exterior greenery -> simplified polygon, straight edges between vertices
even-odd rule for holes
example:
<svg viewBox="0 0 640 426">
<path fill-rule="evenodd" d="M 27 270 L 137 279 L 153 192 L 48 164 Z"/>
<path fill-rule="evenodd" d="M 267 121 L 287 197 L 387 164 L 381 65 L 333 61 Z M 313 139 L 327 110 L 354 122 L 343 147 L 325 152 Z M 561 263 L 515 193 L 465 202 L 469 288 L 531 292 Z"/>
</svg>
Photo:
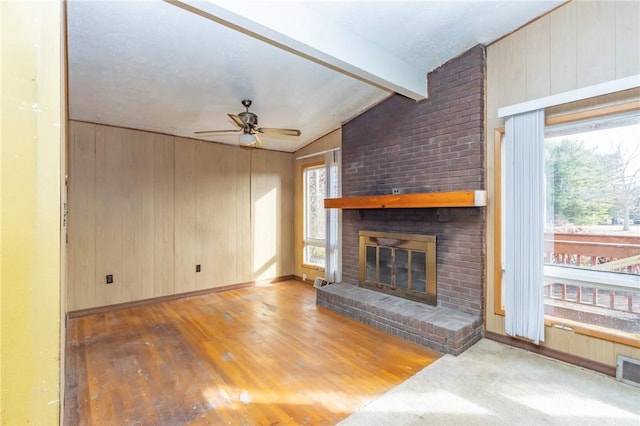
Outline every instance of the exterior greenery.
<svg viewBox="0 0 640 426">
<path fill-rule="evenodd" d="M 640 218 L 640 168 L 637 164 L 638 149 L 625 150 L 619 145 L 615 152 L 602 154 L 592 149 L 586 148 L 581 140 L 574 138 L 564 138 L 558 141 L 548 140 L 545 144 L 545 165 L 547 200 L 547 226 L 564 226 L 568 225 L 581 226 L 603 224 L 622 224 L 626 230 L 634 217 Z"/>
</svg>

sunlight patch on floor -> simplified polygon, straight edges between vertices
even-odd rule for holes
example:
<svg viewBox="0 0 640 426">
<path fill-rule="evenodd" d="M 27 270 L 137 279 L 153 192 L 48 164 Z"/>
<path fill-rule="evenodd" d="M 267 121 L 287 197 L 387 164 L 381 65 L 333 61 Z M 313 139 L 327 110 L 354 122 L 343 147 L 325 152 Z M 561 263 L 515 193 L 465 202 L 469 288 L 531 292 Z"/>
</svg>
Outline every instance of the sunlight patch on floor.
<svg viewBox="0 0 640 426">
<path fill-rule="evenodd" d="M 449 413 L 479 415 L 488 415 L 491 413 L 482 407 L 466 399 L 446 391 L 439 390 L 434 392 L 397 392 L 393 394 L 387 394 L 384 399 L 378 400 L 375 406 L 370 406 L 368 411 L 404 413 L 412 413 L 417 414 L 426 412 L 444 414 Z M 384 404 L 379 403 L 384 400 Z"/>
<path fill-rule="evenodd" d="M 348 399 L 343 392 L 330 392 L 310 390 L 306 389 L 299 392 L 285 394 L 281 393 L 266 392 L 254 389 L 247 389 L 225 386 L 218 386 L 214 387 L 210 387 L 202 391 L 203 396 L 207 401 L 210 409 L 237 410 L 246 405 L 255 404 L 300 405 L 300 406 L 320 404 L 331 411 L 336 413 L 349 412 L 353 410 L 353 399 L 360 399 L 363 405 L 372 398 L 372 395 L 362 395 L 358 396 L 350 395 Z"/>
<path fill-rule="evenodd" d="M 619 408 L 601 401 L 586 397 L 582 395 L 577 396 L 567 392 L 554 392 L 544 394 L 540 393 L 523 396 L 513 397 L 511 399 L 530 408 L 537 410 L 550 416 L 559 417 L 590 417 L 595 419 L 600 418 L 616 418 L 628 420 L 638 418 L 634 414 L 623 410 Z"/>
</svg>

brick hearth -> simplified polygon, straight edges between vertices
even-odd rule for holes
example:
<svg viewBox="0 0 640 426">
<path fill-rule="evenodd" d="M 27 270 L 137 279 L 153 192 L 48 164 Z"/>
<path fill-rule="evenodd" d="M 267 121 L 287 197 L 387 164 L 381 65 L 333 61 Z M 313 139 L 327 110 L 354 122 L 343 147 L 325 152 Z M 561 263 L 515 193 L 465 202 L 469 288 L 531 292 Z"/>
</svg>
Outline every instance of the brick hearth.
<svg viewBox="0 0 640 426">
<path fill-rule="evenodd" d="M 435 307 L 343 283 L 339 283 L 318 288 L 316 302 L 318 306 L 326 308 L 396 336 L 442 353 L 458 355 L 478 341 L 482 334 L 482 319 L 467 313 L 441 307 Z"/>
</svg>

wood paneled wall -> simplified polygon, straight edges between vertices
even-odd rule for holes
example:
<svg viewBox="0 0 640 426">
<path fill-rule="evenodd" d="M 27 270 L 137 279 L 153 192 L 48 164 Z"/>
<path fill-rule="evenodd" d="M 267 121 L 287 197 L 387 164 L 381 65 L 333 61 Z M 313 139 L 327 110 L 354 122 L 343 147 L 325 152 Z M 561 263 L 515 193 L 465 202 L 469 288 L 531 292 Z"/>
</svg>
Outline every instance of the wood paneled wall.
<svg viewBox="0 0 640 426">
<path fill-rule="evenodd" d="M 68 267 L 67 296 L 70 311 L 151 298 L 293 274 L 292 228 L 293 214 L 293 171 L 291 154 L 258 150 L 250 151 L 231 146 L 114 127 L 70 121 Z M 106 274 L 113 274 L 115 283 L 106 285 Z M 268 256 L 269 263 L 257 264 Z M 195 272 L 199 263 L 202 272 Z"/>
<path fill-rule="evenodd" d="M 494 314 L 494 290 L 497 278 L 494 271 L 497 260 L 494 256 L 494 205 L 491 201 L 494 197 L 495 159 L 493 155 L 494 130 L 504 125 L 504 121 L 497 117 L 498 108 L 640 73 L 640 2 L 573 1 L 487 47 L 486 120 L 487 186 L 489 201 L 487 209 L 487 287 L 486 326 L 489 331 L 504 334 L 504 317 Z M 546 346 L 615 367 L 617 354 L 640 357 L 640 353 L 637 349 L 555 328 L 546 328 Z M 567 112 L 600 106 L 604 103 L 626 102 L 633 98 L 637 99 L 640 93 L 636 90 L 621 94 L 554 108 L 552 112 Z"/>
</svg>

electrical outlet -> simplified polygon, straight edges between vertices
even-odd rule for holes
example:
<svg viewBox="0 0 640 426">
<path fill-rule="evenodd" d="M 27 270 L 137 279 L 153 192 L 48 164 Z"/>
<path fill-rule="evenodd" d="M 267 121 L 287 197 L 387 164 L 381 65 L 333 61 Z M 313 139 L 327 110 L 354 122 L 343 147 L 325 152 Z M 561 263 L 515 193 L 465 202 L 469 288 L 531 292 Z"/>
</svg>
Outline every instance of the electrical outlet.
<svg viewBox="0 0 640 426">
<path fill-rule="evenodd" d="M 106 284 L 112 284 L 114 281 L 113 276 L 112 274 L 108 274 L 107 276 L 106 274 Z"/>
<path fill-rule="evenodd" d="M 393 195 L 397 195 L 400 194 L 400 189 L 398 188 L 392 188 L 392 193 Z"/>
<path fill-rule="evenodd" d="M 198 264 L 196 266 L 196 272 L 201 272 L 201 266 L 202 265 Z"/>
</svg>

